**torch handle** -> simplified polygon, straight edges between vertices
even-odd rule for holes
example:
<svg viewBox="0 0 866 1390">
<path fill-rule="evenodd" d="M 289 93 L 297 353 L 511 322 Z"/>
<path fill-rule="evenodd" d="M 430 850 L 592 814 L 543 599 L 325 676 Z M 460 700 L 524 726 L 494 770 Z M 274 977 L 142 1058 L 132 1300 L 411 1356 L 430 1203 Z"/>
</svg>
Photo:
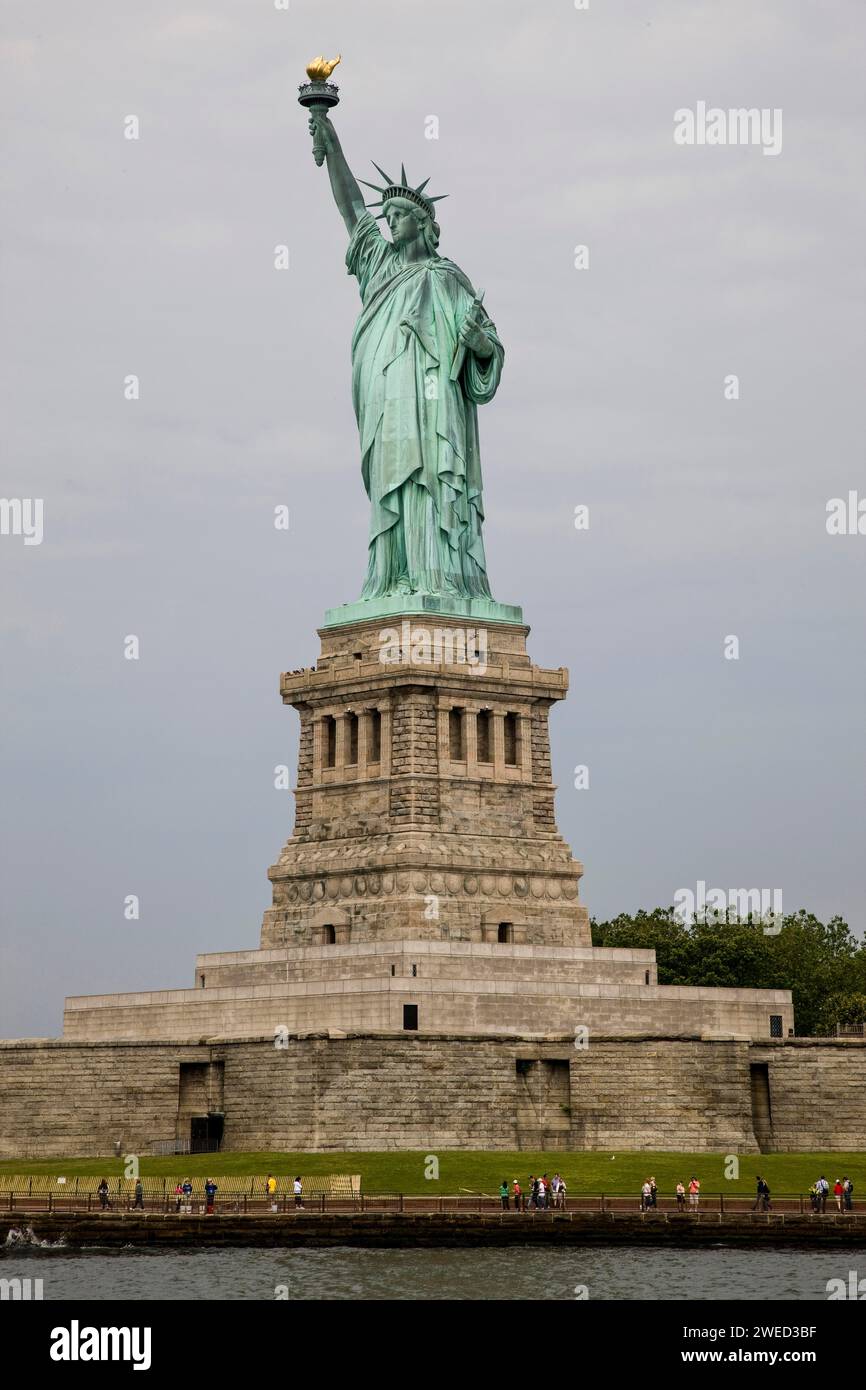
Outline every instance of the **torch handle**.
<svg viewBox="0 0 866 1390">
<path fill-rule="evenodd" d="M 318 122 L 313 141 L 313 154 L 316 165 L 320 168 L 324 162 L 326 151 L 324 137 Z M 310 104 L 309 110 L 317 117 L 321 114 L 327 116 L 328 110 L 328 105 L 323 103 Z"/>
</svg>

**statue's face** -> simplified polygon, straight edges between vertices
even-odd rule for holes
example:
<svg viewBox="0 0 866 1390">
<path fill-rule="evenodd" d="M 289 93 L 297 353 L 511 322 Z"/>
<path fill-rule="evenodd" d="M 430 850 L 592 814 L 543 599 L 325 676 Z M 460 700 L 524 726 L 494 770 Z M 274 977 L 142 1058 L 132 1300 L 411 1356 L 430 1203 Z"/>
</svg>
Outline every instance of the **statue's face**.
<svg viewBox="0 0 866 1390">
<path fill-rule="evenodd" d="M 390 202 L 385 210 L 385 217 L 391 233 L 393 243 L 397 246 L 405 246 L 416 240 L 421 234 L 421 220 L 415 210 L 395 200 Z"/>
</svg>

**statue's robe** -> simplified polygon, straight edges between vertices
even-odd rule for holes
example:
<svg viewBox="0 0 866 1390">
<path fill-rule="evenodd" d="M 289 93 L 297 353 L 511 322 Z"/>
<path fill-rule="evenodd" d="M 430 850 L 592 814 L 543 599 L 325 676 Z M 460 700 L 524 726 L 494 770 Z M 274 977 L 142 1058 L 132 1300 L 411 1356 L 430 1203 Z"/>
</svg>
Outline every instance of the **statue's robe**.
<svg viewBox="0 0 866 1390">
<path fill-rule="evenodd" d="M 483 360 L 468 350 L 457 382 L 449 379 L 459 342 L 457 333 L 474 299 L 474 289 L 458 265 L 435 255 L 423 261 L 404 263 L 397 248 L 382 235 L 373 217 L 365 212 L 353 230 L 346 258 L 348 271 L 357 277 L 363 305 L 352 341 L 353 399 L 360 434 L 363 480 L 371 505 L 368 570 L 362 598 L 399 593 L 490 596 L 482 538 L 483 507 L 476 407 L 492 399 L 500 381 L 504 352 L 491 320 L 482 310 L 479 317 L 494 346 L 493 356 Z"/>
</svg>

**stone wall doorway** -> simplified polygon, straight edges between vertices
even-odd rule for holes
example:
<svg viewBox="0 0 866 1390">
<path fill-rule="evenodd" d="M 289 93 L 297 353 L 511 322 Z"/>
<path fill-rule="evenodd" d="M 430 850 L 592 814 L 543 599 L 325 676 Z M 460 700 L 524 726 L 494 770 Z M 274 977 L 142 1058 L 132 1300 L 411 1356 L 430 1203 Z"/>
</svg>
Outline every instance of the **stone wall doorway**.
<svg viewBox="0 0 866 1390">
<path fill-rule="evenodd" d="M 769 1080 L 769 1069 L 767 1063 L 750 1064 L 750 1081 L 752 1124 L 756 1142 L 761 1152 L 770 1152 L 773 1147 L 772 1113 Z"/>
<path fill-rule="evenodd" d="M 178 1104 L 176 1122 L 176 1139 L 182 1141 L 189 1140 L 191 1152 L 213 1152 L 218 1150 L 222 1142 L 224 1127 L 224 1061 L 179 1062 L 178 1073 Z"/>
<path fill-rule="evenodd" d="M 517 1058 L 515 1064 L 517 1093 L 516 1102 L 516 1124 L 519 1150 L 558 1150 L 567 1148 L 571 1132 L 570 1079 L 570 1063 L 568 1059 Z"/>
</svg>

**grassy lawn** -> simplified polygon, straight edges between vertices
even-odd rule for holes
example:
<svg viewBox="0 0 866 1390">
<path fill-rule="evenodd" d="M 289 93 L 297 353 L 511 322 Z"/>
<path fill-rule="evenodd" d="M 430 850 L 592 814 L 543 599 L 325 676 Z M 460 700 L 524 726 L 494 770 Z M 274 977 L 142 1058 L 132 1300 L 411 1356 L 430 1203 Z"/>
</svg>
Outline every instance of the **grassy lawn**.
<svg viewBox="0 0 866 1390">
<path fill-rule="evenodd" d="M 561 1172 L 571 1193 L 638 1194 L 642 1181 L 654 1175 L 661 1193 L 672 1193 L 678 1180 L 687 1184 L 693 1173 L 700 1179 L 703 1192 L 754 1192 L 756 1174 L 763 1175 L 775 1195 L 805 1193 L 819 1175 L 824 1174 L 832 1185 L 837 1176 L 853 1178 L 855 1199 L 866 1197 L 866 1153 L 817 1153 L 750 1155 L 740 1158 L 738 1179 L 726 1179 L 723 1154 L 623 1153 L 506 1153 L 443 1151 L 436 1155 L 439 1163 L 438 1181 L 425 1178 L 426 1154 L 410 1152 L 336 1153 L 229 1153 L 161 1158 L 141 1156 L 141 1175 L 199 1176 L 228 1174 L 295 1175 L 361 1173 L 364 1191 L 451 1195 L 466 1191 L 495 1194 L 501 1181 L 519 1177 L 523 1185 L 529 1174 Z M 111 1158 L 21 1159 L 0 1160 L 0 1173 L 113 1176 L 123 1173 L 123 1160 Z"/>
</svg>

